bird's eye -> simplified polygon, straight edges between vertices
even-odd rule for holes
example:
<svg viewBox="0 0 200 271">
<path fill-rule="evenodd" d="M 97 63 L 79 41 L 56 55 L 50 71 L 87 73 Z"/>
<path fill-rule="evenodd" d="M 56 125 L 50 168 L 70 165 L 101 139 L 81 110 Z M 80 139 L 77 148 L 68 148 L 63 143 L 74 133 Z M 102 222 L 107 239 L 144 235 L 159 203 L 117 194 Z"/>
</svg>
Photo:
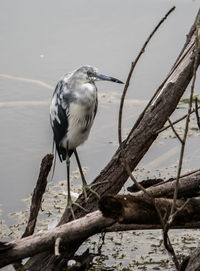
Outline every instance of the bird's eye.
<svg viewBox="0 0 200 271">
<path fill-rule="evenodd" d="M 90 71 L 87 72 L 88 77 L 92 77 L 93 75 L 94 74 Z"/>
</svg>

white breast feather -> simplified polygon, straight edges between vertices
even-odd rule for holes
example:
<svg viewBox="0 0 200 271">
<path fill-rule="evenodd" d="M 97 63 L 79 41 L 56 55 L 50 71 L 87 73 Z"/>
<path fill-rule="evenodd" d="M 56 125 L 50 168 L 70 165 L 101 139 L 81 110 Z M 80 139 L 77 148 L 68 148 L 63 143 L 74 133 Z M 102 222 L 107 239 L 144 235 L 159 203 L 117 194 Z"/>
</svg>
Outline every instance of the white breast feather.
<svg viewBox="0 0 200 271">
<path fill-rule="evenodd" d="M 84 130 L 86 126 L 86 120 L 85 116 L 89 114 L 93 114 L 94 110 L 94 106 L 91 107 L 89 112 L 87 111 L 86 113 L 86 107 L 83 105 L 72 103 L 70 106 L 70 114 L 68 120 L 68 131 L 65 137 L 61 140 L 61 145 L 66 148 L 67 141 L 68 143 L 68 148 L 70 149 L 74 149 L 85 142 L 87 139 L 89 135 L 91 127 L 93 123 L 93 119 L 88 125 L 87 130 L 84 131 Z"/>
</svg>

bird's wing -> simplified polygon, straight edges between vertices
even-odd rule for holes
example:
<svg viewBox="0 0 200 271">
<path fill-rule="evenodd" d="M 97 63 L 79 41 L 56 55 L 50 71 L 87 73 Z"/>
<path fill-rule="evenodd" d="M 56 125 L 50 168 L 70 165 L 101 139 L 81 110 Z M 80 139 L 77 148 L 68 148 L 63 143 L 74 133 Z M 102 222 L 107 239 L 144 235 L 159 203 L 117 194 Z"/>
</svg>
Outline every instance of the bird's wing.
<svg viewBox="0 0 200 271">
<path fill-rule="evenodd" d="M 51 124 L 53 131 L 54 135 L 54 139 L 59 157 L 61 161 L 65 159 L 66 157 L 66 150 L 62 148 L 59 146 L 60 142 L 63 138 L 67 132 L 68 126 L 68 104 L 65 102 L 64 104 L 62 99 L 63 95 L 63 88 L 67 86 L 66 85 L 64 81 L 60 80 L 57 85 L 54 92 L 52 99 L 52 102 L 50 108 L 50 116 Z"/>
</svg>

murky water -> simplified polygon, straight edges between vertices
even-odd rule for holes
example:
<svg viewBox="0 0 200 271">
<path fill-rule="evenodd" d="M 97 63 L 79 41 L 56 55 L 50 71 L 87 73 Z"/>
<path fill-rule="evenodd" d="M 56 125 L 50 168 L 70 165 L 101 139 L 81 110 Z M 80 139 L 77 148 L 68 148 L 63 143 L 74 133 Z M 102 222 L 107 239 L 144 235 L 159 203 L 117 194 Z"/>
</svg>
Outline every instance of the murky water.
<svg viewBox="0 0 200 271">
<path fill-rule="evenodd" d="M 0 57 L 1 61 L 0 70 L 0 174 L 1 178 L 0 201 L 2 212 L 1 218 L 11 223 L 7 216 L 11 212 L 18 211 L 25 208 L 22 199 L 27 197 L 32 191 L 37 178 L 41 159 L 47 153 L 51 152 L 52 144 L 52 135 L 49 120 L 49 104 L 52 94 L 51 86 L 54 87 L 61 76 L 83 64 L 90 64 L 99 68 L 102 73 L 110 75 L 125 81 L 131 63 L 152 29 L 160 19 L 173 5 L 177 7 L 155 36 L 138 65 L 128 93 L 124 119 L 124 135 L 128 131 L 147 101 L 164 78 L 177 56 L 185 40 L 185 36 L 194 20 L 199 7 L 200 1 L 184 0 L 171 1 L 167 0 L 160 1 L 130 0 L 122 1 L 118 0 L 100 1 L 82 0 L 68 1 L 54 1 L 50 0 L 38 1 L 18 0 L 20 1 L 0 0 Z M 122 89 L 121 85 L 99 82 L 98 87 L 100 97 L 99 110 L 89 140 L 78 149 L 83 165 L 87 167 L 87 180 L 92 180 L 106 164 L 110 159 L 117 147 L 117 125 L 119 101 Z M 174 168 L 178 157 L 177 141 L 161 137 L 141 162 L 140 167 L 144 167 L 149 170 L 152 175 L 156 174 L 156 169 Z M 186 169 L 199 167 L 199 152 L 195 147 L 199 142 L 199 136 L 188 140 L 187 157 L 185 164 Z M 57 163 L 54 181 L 56 183 L 66 178 L 65 165 Z M 72 162 L 73 170 L 77 166 Z M 81 183 L 76 179 L 77 184 Z"/>
</svg>

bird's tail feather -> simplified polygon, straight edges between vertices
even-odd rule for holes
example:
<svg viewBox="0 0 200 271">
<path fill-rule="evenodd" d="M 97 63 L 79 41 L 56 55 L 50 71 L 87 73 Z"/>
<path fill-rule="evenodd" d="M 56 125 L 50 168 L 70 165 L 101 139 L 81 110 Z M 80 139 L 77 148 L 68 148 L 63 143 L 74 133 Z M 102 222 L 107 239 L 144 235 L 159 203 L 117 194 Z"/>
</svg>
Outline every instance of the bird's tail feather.
<svg viewBox="0 0 200 271">
<path fill-rule="evenodd" d="M 61 162 L 66 160 L 66 156 L 67 152 L 68 152 L 68 155 L 70 158 L 73 152 L 73 150 L 69 150 L 67 151 L 65 148 L 60 147 L 59 150 L 59 157 Z"/>
</svg>

